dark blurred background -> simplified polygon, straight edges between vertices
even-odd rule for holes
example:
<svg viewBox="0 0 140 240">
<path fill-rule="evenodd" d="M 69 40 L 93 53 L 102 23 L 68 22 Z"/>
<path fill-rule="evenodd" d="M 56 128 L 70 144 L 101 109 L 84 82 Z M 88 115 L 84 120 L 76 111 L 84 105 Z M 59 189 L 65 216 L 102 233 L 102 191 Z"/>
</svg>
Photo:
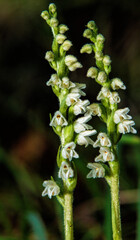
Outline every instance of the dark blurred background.
<svg viewBox="0 0 140 240">
<path fill-rule="evenodd" d="M 45 85 L 53 71 L 44 57 L 46 51 L 51 49 L 52 36 L 50 29 L 40 15 L 43 10 L 47 9 L 50 1 L 44 0 L 0 0 L 0 240 L 54 240 L 63 239 L 63 215 L 61 207 L 56 201 L 41 197 L 43 179 L 49 179 L 52 175 L 57 177 L 56 156 L 59 140 L 49 125 L 49 113 L 54 113 L 58 108 L 58 102 L 51 89 Z M 89 19 L 97 23 L 99 30 L 106 38 L 105 47 L 105 54 L 111 55 L 112 63 L 112 70 L 111 77 L 120 77 L 128 88 L 125 92 L 120 91 L 121 101 L 119 108 L 127 106 L 131 109 L 130 113 L 136 123 L 136 130 L 140 130 L 140 103 L 139 99 L 140 91 L 140 7 L 139 0 L 128 1 L 124 0 L 59 0 L 53 2 L 57 5 L 59 21 L 68 25 L 69 29 L 67 36 L 73 43 L 73 47 L 70 53 L 76 55 L 78 59 L 85 67 L 70 74 L 71 80 L 78 82 L 86 82 L 87 86 L 86 93 L 91 102 L 95 101 L 99 88 L 95 82 L 86 77 L 86 70 L 95 63 L 93 56 L 85 54 L 79 55 L 80 48 L 88 41 L 81 36 Z M 78 182 L 74 198 L 74 211 L 75 239 L 86 240 L 111 240 L 110 197 L 108 186 L 104 180 L 87 180 L 86 175 L 88 171 L 86 168 L 87 162 L 93 161 L 98 154 L 98 149 L 79 147 L 80 159 L 75 161 L 78 171 Z M 123 235 L 124 240 L 140 239 L 140 194 L 139 190 L 140 184 L 140 140 L 139 136 L 125 135 L 119 145 L 119 152 L 121 167 L 120 187 L 121 193 L 121 204 Z M 92 121 L 95 128 L 99 131 L 105 130 L 105 126 L 95 117 Z"/>
</svg>

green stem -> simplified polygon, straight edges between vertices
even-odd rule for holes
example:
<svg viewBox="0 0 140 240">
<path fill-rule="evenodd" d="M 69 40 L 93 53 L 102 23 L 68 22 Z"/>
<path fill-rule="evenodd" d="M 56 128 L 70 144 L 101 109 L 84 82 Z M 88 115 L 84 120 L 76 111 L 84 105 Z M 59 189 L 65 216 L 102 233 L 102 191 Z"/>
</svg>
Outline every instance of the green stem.
<svg viewBox="0 0 140 240">
<path fill-rule="evenodd" d="M 64 219 L 65 235 L 65 240 L 72 240 L 74 239 L 73 234 L 73 209 L 72 205 L 73 201 L 73 193 L 71 192 L 66 192 L 64 195 Z"/>
<path fill-rule="evenodd" d="M 112 224 L 113 236 L 113 240 L 122 240 L 121 225 L 120 207 L 119 192 L 119 163 L 118 161 L 114 161 L 109 163 L 111 171 L 111 181 L 110 185 L 111 191 L 111 202 L 112 220 Z"/>
</svg>

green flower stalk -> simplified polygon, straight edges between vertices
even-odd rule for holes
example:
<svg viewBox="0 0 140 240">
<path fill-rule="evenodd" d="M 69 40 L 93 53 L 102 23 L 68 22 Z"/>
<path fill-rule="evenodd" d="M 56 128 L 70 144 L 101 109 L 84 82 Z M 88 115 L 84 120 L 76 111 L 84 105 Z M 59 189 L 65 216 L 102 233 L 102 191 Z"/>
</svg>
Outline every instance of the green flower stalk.
<svg viewBox="0 0 140 240">
<path fill-rule="evenodd" d="M 86 44 L 81 48 L 81 53 L 90 53 L 94 52 L 95 56 L 96 67 L 90 67 L 87 72 L 87 77 L 94 79 L 97 83 L 101 85 L 101 90 L 98 95 L 97 100 L 101 102 L 94 103 L 87 107 L 89 112 L 94 116 L 98 116 L 106 125 L 107 133 L 99 133 L 96 140 L 93 145 L 93 147 L 99 147 L 99 155 L 95 159 L 95 163 L 90 163 L 86 166 L 91 170 L 87 176 L 87 178 L 99 178 L 104 177 L 109 185 L 110 186 L 111 196 L 112 221 L 113 237 L 114 240 L 122 240 L 121 225 L 120 207 L 119 194 L 119 163 L 117 151 L 117 144 L 121 138 L 122 134 L 129 133 L 136 133 L 136 131 L 133 127 L 135 124 L 130 115 L 128 115 L 129 109 L 128 107 L 122 109 L 118 109 L 118 104 L 121 100 L 117 90 L 121 89 L 125 90 L 127 88 L 122 81 L 118 78 L 110 79 L 109 75 L 111 71 L 111 60 L 109 56 L 103 54 L 104 43 L 105 39 L 103 35 L 98 33 L 98 29 L 94 21 L 90 21 L 87 25 L 87 29 L 84 31 L 83 36 L 89 39 L 91 42 L 90 44 Z"/>
<path fill-rule="evenodd" d="M 57 17 L 57 13 L 55 4 L 49 4 L 49 11 L 43 11 L 41 14 L 42 17 L 51 28 L 53 36 L 52 49 L 51 51 L 47 51 L 45 55 L 45 59 L 47 60 L 54 71 L 50 78 L 47 82 L 47 86 L 51 86 L 54 93 L 57 97 L 59 101 L 59 109 L 50 118 L 50 125 L 53 129 L 55 133 L 59 136 L 60 140 L 60 146 L 58 150 L 57 156 L 58 174 L 58 178 L 62 179 L 62 186 L 59 186 L 53 179 L 44 181 L 43 185 L 45 188 L 41 196 L 47 196 L 52 199 L 52 196 L 56 196 L 58 200 L 64 209 L 64 218 L 65 236 L 65 240 L 73 240 L 73 213 L 72 209 L 73 197 L 73 192 L 76 186 L 77 181 L 77 177 L 76 168 L 74 163 L 74 159 L 77 159 L 79 156 L 76 150 L 76 144 L 88 146 L 89 144 L 93 144 L 93 140 L 89 137 L 96 134 L 96 130 L 86 123 L 91 119 L 91 114 L 87 112 L 87 106 L 91 103 L 86 99 L 82 101 L 81 97 L 86 95 L 83 91 L 87 85 L 78 83 L 73 83 L 69 78 L 69 71 L 74 71 L 77 69 L 82 67 L 81 63 L 79 63 L 76 57 L 72 55 L 68 55 L 67 51 L 71 48 L 72 44 L 67 38 L 65 34 L 68 28 L 65 24 L 59 24 Z M 85 116 L 80 117 L 77 115 L 81 115 L 81 114 Z"/>
</svg>

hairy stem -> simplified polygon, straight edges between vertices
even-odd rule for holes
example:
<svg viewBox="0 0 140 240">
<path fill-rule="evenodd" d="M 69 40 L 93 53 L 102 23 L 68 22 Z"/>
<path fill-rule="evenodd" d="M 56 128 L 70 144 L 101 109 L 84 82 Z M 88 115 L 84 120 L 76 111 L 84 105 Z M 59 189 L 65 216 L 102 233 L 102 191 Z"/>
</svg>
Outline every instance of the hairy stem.
<svg viewBox="0 0 140 240">
<path fill-rule="evenodd" d="M 122 240 L 121 225 L 120 207 L 119 190 L 119 163 L 118 161 L 114 161 L 109 163 L 111 171 L 111 181 L 110 185 L 111 191 L 111 202 L 112 220 L 112 224 L 113 236 L 113 240 Z"/>
<path fill-rule="evenodd" d="M 73 201 L 73 193 L 71 192 L 67 192 L 66 194 L 65 192 L 64 199 L 64 219 L 65 235 L 65 240 L 72 240 L 74 239 L 73 234 L 73 209 L 72 205 Z"/>
</svg>

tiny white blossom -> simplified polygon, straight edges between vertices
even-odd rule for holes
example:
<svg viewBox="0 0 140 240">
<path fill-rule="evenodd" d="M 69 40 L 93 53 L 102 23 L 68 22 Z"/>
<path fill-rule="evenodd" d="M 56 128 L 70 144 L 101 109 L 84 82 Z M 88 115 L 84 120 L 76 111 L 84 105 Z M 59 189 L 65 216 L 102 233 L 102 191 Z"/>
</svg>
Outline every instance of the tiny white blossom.
<svg viewBox="0 0 140 240">
<path fill-rule="evenodd" d="M 84 53 L 91 54 L 93 50 L 92 47 L 92 45 L 90 44 L 86 44 L 81 48 L 80 53 Z"/>
<path fill-rule="evenodd" d="M 77 115 L 81 114 L 86 112 L 86 108 L 89 104 L 90 103 L 89 100 L 83 100 L 83 102 L 80 98 L 74 106 L 73 109 L 74 114 Z"/>
<path fill-rule="evenodd" d="M 101 84 L 104 84 L 102 83 L 106 82 L 107 78 L 107 76 L 105 72 L 103 71 L 99 72 L 99 73 L 97 77 L 97 81 Z"/>
<path fill-rule="evenodd" d="M 72 55 L 67 55 L 65 58 L 65 64 L 68 66 L 70 66 L 78 61 L 76 57 Z"/>
<path fill-rule="evenodd" d="M 118 93 L 116 92 L 112 92 L 109 98 L 110 104 L 115 104 L 120 102 L 121 100 Z"/>
<path fill-rule="evenodd" d="M 87 72 L 87 77 L 96 78 L 98 74 L 98 69 L 95 67 L 90 67 Z"/>
<path fill-rule="evenodd" d="M 98 161 L 105 162 L 112 161 L 116 158 L 115 157 L 113 153 L 112 151 L 111 153 L 111 149 L 106 147 L 101 147 L 99 151 L 100 153 L 100 155 L 95 158 L 95 162 L 100 162 Z"/>
<path fill-rule="evenodd" d="M 118 124 L 118 131 L 123 134 L 127 133 L 131 133 L 130 132 L 134 134 L 138 133 L 137 132 L 136 129 L 131 126 L 135 125 L 135 122 L 131 120 L 124 120 L 124 121 Z"/>
<path fill-rule="evenodd" d="M 55 18 L 54 17 L 50 19 L 50 23 L 51 27 L 57 27 L 59 23 L 59 21 Z"/>
<path fill-rule="evenodd" d="M 97 132 L 96 130 L 86 130 L 88 131 L 84 131 L 78 134 L 77 139 L 77 144 L 80 145 L 85 145 L 86 148 L 89 144 L 93 145 L 94 142 L 93 141 L 89 136 L 95 135 Z"/>
<path fill-rule="evenodd" d="M 76 120 L 75 119 L 74 126 L 74 130 L 77 134 L 78 133 L 82 132 L 86 130 L 92 129 L 92 126 L 91 126 L 87 124 L 86 123 L 91 120 L 92 116 L 91 118 L 91 115 L 86 115 L 86 116 L 79 118 Z"/>
<path fill-rule="evenodd" d="M 77 102 L 80 97 L 80 94 L 78 93 L 69 93 L 67 96 L 66 101 L 66 105 L 69 106 L 73 105 Z"/>
<path fill-rule="evenodd" d="M 63 77 L 61 82 L 61 86 L 59 86 L 63 89 L 66 89 L 64 88 L 69 89 L 73 88 L 77 85 L 76 84 L 70 81 L 68 77 Z"/>
<path fill-rule="evenodd" d="M 104 43 L 105 39 L 103 35 L 102 34 L 98 34 L 96 38 L 97 43 L 98 42 L 100 42 Z"/>
<path fill-rule="evenodd" d="M 50 126 L 55 126 L 53 127 L 60 126 L 64 126 L 68 125 L 68 122 L 67 121 L 61 113 L 60 111 L 56 111 L 50 123 Z"/>
<path fill-rule="evenodd" d="M 43 11 L 42 10 L 41 16 L 43 19 L 47 21 L 50 17 L 50 16 L 47 10 Z"/>
<path fill-rule="evenodd" d="M 68 66 L 68 67 L 70 71 L 74 71 L 78 68 L 82 68 L 82 64 L 78 62 L 73 63 L 72 65 Z"/>
<path fill-rule="evenodd" d="M 58 44 L 61 44 L 65 41 L 66 37 L 65 35 L 61 34 L 57 34 L 56 36 L 56 40 Z"/>
<path fill-rule="evenodd" d="M 68 51 L 72 45 L 72 42 L 68 40 L 65 40 L 62 45 L 62 48 L 66 51 Z"/>
<path fill-rule="evenodd" d="M 45 59 L 49 62 L 53 61 L 54 59 L 54 53 L 51 51 L 47 51 L 45 55 Z"/>
<path fill-rule="evenodd" d="M 92 104 L 87 107 L 87 111 L 94 116 L 96 116 L 96 115 L 100 117 L 102 112 L 101 109 L 100 105 L 95 103 Z"/>
<path fill-rule="evenodd" d="M 101 164 L 97 163 L 88 163 L 87 167 L 92 170 L 88 173 L 87 178 L 103 178 L 105 175 L 105 170 L 103 166 Z"/>
<path fill-rule="evenodd" d="M 44 191 L 42 193 L 43 198 L 44 196 L 48 195 L 48 196 L 51 200 L 52 196 L 54 196 L 59 195 L 60 191 L 60 189 L 58 185 L 52 180 L 48 180 L 43 182 L 43 186 L 45 187 Z"/>
<path fill-rule="evenodd" d="M 70 92 L 71 93 L 78 93 L 82 96 L 86 96 L 85 92 L 83 92 L 80 88 L 76 87 L 75 87 L 71 89 Z"/>
<path fill-rule="evenodd" d="M 47 81 L 46 85 L 47 83 L 47 86 L 56 86 L 54 85 L 59 86 L 60 86 L 61 82 L 61 81 L 58 76 L 57 74 L 52 74 L 50 79 L 51 80 Z"/>
<path fill-rule="evenodd" d="M 106 87 L 102 87 L 100 92 L 99 93 L 97 97 L 97 100 L 100 100 L 104 98 L 108 98 L 112 95 L 111 94 L 110 90 Z"/>
<path fill-rule="evenodd" d="M 75 150 L 74 150 L 76 146 L 77 145 L 73 142 L 69 142 L 71 143 L 67 143 L 63 148 L 62 151 L 62 155 L 64 159 L 68 159 L 70 162 L 72 159 L 73 158 L 79 158 L 79 156 Z"/>
<path fill-rule="evenodd" d="M 102 147 L 100 146 L 105 147 L 111 147 L 111 142 L 109 138 L 106 133 L 99 133 L 97 137 L 97 140 L 94 142 L 93 147 L 97 148 L 95 147 Z"/>
<path fill-rule="evenodd" d="M 61 24 L 59 26 L 59 33 L 63 34 L 70 29 L 66 26 L 67 25 Z"/>
<path fill-rule="evenodd" d="M 58 173 L 58 177 L 66 180 L 69 178 L 75 177 L 74 176 L 74 171 L 73 170 L 66 161 L 63 161 L 60 168 Z"/>
<path fill-rule="evenodd" d="M 95 53 L 95 57 L 97 61 L 102 61 L 103 57 L 103 53 L 100 51 L 96 51 Z"/>
<path fill-rule="evenodd" d="M 118 90 L 119 88 L 125 90 L 126 88 L 126 87 L 122 81 L 120 81 L 122 80 L 118 78 L 114 78 L 113 80 L 112 78 L 111 86 L 113 90 Z"/>
<path fill-rule="evenodd" d="M 124 120 L 128 120 L 133 118 L 131 116 L 127 114 L 130 110 L 127 106 L 126 108 L 122 109 L 116 110 L 114 116 L 114 122 L 117 124 L 122 121 Z"/>
<path fill-rule="evenodd" d="M 103 62 L 105 66 L 109 66 L 111 63 L 111 61 L 110 56 L 106 55 L 103 57 Z"/>
</svg>

